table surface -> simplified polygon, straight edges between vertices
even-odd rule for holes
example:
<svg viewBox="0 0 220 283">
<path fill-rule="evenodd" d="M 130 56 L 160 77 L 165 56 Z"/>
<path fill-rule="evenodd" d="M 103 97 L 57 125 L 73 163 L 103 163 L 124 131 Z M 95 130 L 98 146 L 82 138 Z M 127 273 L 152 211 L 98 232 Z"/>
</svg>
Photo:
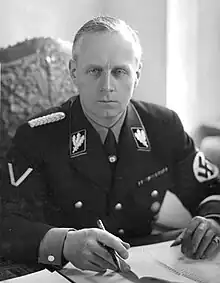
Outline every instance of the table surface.
<svg viewBox="0 0 220 283">
<path fill-rule="evenodd" d="M 11 261 L 7 261 L 0 257 L 0 281 L 9 279 L 25 275 L 44 269 L 45 267 L 41 265 L 28 265 L 15 263 Z M 150 244 L 173 240 L 181 233 L 182 229 L 177 229 L 179 230 L 174 230 L 162 233 L 163 234 L 156 235 L 152 235 L 145 237 L 142 238 L 138 238 L 130 242 L 131 246 L 137 246 Z"/>
</svg>

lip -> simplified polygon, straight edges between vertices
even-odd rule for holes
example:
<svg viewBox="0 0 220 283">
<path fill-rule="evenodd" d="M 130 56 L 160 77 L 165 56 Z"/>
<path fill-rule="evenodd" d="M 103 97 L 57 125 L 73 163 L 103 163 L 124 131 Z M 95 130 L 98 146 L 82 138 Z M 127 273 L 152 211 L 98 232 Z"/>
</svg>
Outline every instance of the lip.
<svg viewBox="0 0 220 283">
<path fill-rule="evenodd" d="M 100 103 L 107 103 L 105 104 L 112 103 L 117 103 L 117 101 L 109 100 L 111 101 L 97 101 Z"/>
<path fill-rule="evenodd" d="M 113 100 L 109 101 L 98 101 L 99 105 L 101 106 L 102 105 L 104 107 L 111 107 L 109 108 L 114 107 L 115 107 L 118 102 L 116 101 L 111 101 Z"/>
</svg>

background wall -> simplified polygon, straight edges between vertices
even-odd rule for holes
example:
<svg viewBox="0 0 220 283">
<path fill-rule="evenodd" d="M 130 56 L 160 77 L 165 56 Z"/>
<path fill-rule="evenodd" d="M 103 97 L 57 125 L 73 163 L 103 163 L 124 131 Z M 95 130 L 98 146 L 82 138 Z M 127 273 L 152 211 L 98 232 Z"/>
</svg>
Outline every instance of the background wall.
<svg viewBox="0 0 220 283">
<path fill-rule="evenodd" d="M 122 0 L 118 1 L 112 0 L 52 0 L 0 0 L 1 13 L 0 22 L 0 47 L 6 46 L 10 43 L 12 45 L 19 41 L 36 36 L 50 36 L 67 40 L 72 41 L 74 34 L 82 24 L 93 16 L 103 13 L 119 17 L 127 21 L 134 29 L 138 30 L 143 47 L 144 55 L 143 60 L 144 66 L 141 80 L 135 95 L 138 98 L 165 105 L 166 98 L 165 96 L 166 62 L 166 0 Z"/>
<path fill-rule="evenodd" d="M 210 123 L 218 120 L 218 125 L 220 125 L 220 1 L 216 0 L 207 1 L 203 0 L 199 0 L 198 3 L 198 25 L 197 64 L 197 109 L 196 113 L 198 122 L 208 122 Z"/>
<path fill-rule="evenodd" d="M 67 40 L 72 40 L 74 34 L 80 25 L 89 18 L 93 16 L 97 12 L 99 12 L 99 1 L 95 0 L 52 0 L 54 1 L 48 0 L 0 0 L 1 13 L 0 22 L 0 46 L 6 46 L 9 44 L 14 44 L 19 41 L 36 36 L 50 36 Z"/>
<path fill-rule="evenodd" d="M 212 123 L 218 120 L 219 126 L 220 124 L 220 53 L 220 0 L 167 0 L 167 92 L 167 106 L 177 111 L 187 131 L 192 134 L 199 125 L 203 123 Z"/>
</svg>

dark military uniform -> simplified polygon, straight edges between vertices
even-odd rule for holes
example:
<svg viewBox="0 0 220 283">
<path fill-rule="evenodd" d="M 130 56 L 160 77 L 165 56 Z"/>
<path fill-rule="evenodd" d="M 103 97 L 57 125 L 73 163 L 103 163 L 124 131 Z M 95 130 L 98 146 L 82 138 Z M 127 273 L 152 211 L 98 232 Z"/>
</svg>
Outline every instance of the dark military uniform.
<svg viewBox="0 0 220 283">
<path fill-rule="evenodd" d="M 107 230 L 127 241 L 140 236 L 150 235 L 152 228 L 152 224 L 156 219 L 167 190 L 173 191 L 192 215 L 210 215 L 217 218 L 220 213 L 219 196 L 218 169 L 207 161 L 202 154 L 196 151 L 192 140 L 184 131 L 178 116 L 172 111 L 162 107 L 132 100 L 128 106 L 126 116 L 120 133 L 117 151 L 117 163 L 115 172 L 112 171 L 99 135 L 86 118 L 82 110 L 79 99 L 77 98 L 68 101 L 61 106 L 45 112 L 43 119 L 24 124 L 18 129 L 11 148 L 8 154 L 3 183 L 1 190 L 2 205 L 0 239 L 0 254 L 8 258 L 20 261 L 37 261 L 40 242 L 52 227 L 81 228 L 97 227 L 96 222 L 98 218 L 102 219 Z M 51 113 L 65 113 L 65 118 L 59 121 L 54 121 L 47 120 Z M 208 201 L 202 201 L 209 196 Z M 48 257 L 49 262 L 54 259 Z M 115 162 L 114 158 L 109 161 Z"/>
</svg>

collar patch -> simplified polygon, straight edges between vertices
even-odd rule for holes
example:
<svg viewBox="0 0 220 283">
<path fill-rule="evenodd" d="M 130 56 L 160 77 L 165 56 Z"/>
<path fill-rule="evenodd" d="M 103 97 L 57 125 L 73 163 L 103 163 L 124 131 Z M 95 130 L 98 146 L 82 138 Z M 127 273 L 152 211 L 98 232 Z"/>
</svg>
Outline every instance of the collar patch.
<svg viewBox="0 0 220 283">
<path fill-rule="evenodd" d="M 138 149 L 140 150 L 149 151 L 151 150 L 150 142 L 149 142 L 148 138 L 144 129 L 140 127 L 131 127 L 131 130 L 135 141 Z"/>
<path fill-rule="evenodd" d="M 70 156 L 71 158 L 74 157 L 84 154 L 86 154 L 86 130 L 84 129 L 79 131 L 78 131 L 71 134 L 70 139 Z"/>
</svg>

